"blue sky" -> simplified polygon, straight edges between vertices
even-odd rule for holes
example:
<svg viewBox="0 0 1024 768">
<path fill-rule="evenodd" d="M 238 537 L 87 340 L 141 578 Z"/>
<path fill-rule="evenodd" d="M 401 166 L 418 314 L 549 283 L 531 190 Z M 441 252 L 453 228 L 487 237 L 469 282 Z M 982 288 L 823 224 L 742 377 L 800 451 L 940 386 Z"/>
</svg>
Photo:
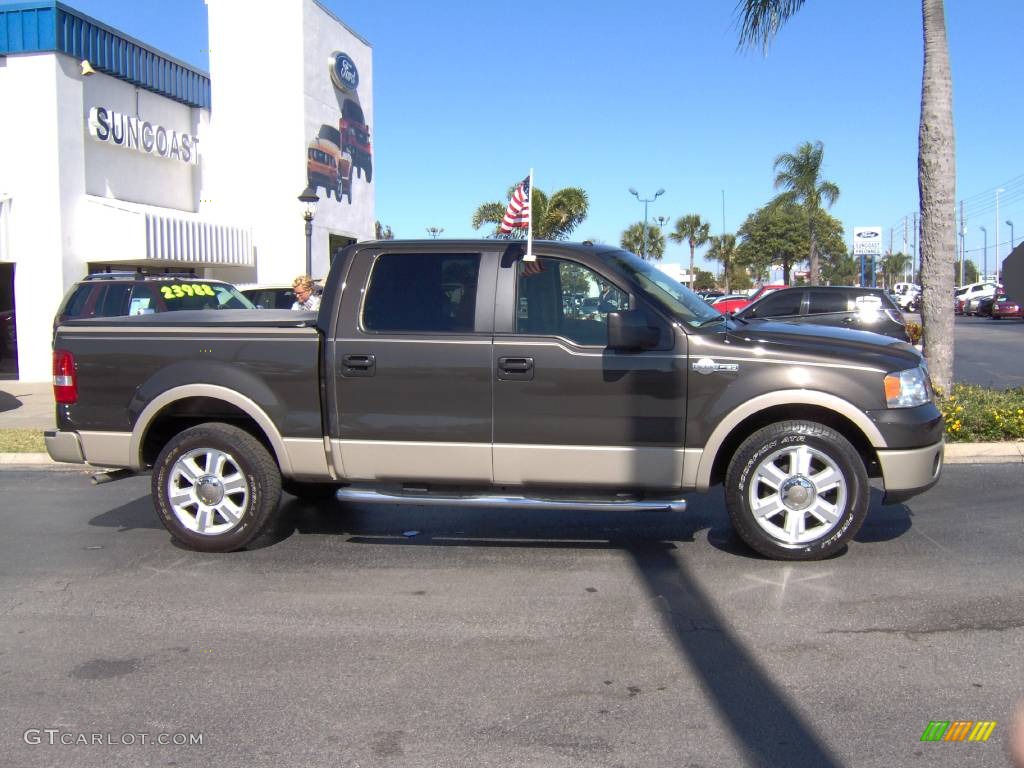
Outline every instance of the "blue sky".
<svg viewBox="0 0 1024 768">
<path fill-rule="evenodd" d="M 882 225 L 901 250 L 904 218 L 917 210 L 917 152 L 922 50 L 920 0 L 809 1 L 784 29 L 768 54 L 738 52 L 733 0 L 644 1 L 609 4 L 579 1 L 507 3 L 325 0 L 325 4 L 374 46 L 374 180 L 378 218 L 402 237 L 423 237 L 427 226 L 444 227 L 444 237 L 477 236 L 469 220 L 478 203 L 498 199 L 532 167 L 541 190 L 580 185 L 590 196 L 590 215 L 573 236 L 617 244 L 622 229 L 643 218 L 643 206 L 627 191 L 631 186 L 649 198 L 660 187 L 667 191 L 649 206 L 649 217 L 700 213 L 718 234 L 723 228 L 722 195 L 725 191 L 725 229 L 734 232 L 749 213 L 773 197 L 772 159 L 806 140 L 825 142 L 825 174 L 842 192 L 832 212 L 846 227 L 848 242 L 853 226 Z M 1020 54 L 1024 4 L 1019 0 L 948 1 L 946 7 L 953 75 L 959 199 L 967 200 L 969 256 L 981 264 L 983 236 L 977 225 L 987 227 L 990 266 L 995 256 L 995 188 L 1002 187 L 999 222 L 1002 257 L 1007 254 L 1012 219 L 1018 243 L 1024 236 L 1024 61 Z M 172 6 L 147 0 L 70 0 L 70 5 L 179 58 L 207 69 L 206 5 L 200 0 L 180 0 Z M 666 262 L 688 261 L 688 248 L 669 243 Z"/>
</svg>

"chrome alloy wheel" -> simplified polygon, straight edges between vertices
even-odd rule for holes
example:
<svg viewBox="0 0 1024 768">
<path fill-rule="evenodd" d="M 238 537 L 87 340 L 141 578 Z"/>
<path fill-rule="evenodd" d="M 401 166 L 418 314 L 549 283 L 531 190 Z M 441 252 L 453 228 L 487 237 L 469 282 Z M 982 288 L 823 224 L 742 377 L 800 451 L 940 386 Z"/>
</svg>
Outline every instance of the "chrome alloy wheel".
<svg viewBox="0 0 1024 768">
<path fill-rule="evenodd" d="M 769 536 L 785 545 L 800 545 L 823 538 L 840 522 L 846 507 L 848 495 L 846 479 L 835 462 L 826 454 L 805 444 L 789 446 L 773 452 L 758 464 L 751 477 L 748 492 L 748 501 L 757 523 Z"/>
<path fill-rule="evenodd" d="M 241 522 L 249 503 L 248 480 L 237 461 L 228 453 L 213 448 L 200 448 L 182 455 L 173 466 L 167 480 L 167 497 L 175 517 L 188 530 L 205 535 L 220 535 L 233 529 Z"/>
</svg>

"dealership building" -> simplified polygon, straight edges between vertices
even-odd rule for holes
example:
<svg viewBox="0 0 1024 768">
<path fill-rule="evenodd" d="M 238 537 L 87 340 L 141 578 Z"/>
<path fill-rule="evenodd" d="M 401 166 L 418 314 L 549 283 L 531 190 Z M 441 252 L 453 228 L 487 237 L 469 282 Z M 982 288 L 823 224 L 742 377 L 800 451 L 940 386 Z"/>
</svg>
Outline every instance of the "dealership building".
<svg viewBox="0 0 1024 768">
<path fill-rule="evenodd" d="M 306 197 L 317 195 L 309 243 L 313 276 L 325 275 L 335 252 L 347 243 L 374 237 L 372 52 L 368 43 L 316 0 L 285 0 L 270 5 L 208 0 L 210 74 L 195 68 L 63 4 L 52 1 L 0 3 L 0 101 L 6 108 L 0 127 L 0 320 L 15 333 L 0 340 L 0 373 L 30 382 L 50 379 L 52 320 L 68 288 L 92 271 L 188 272 L 238 283 L 288 284 L 307 268 Z"/>
</svg>

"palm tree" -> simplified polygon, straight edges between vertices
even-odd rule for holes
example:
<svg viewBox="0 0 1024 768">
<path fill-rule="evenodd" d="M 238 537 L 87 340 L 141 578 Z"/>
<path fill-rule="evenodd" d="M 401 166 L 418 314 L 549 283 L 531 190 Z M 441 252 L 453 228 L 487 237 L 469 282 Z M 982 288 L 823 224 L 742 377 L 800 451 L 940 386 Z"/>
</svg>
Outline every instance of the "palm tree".
<svg viewBox="0 0 1024 768">
<path fill-rule="evenodd" d="M 544 240 L 565 240 L 587 216 L 589 204 L 586 192 L 582 188 L 568 187 L 554 192 L 550 198 L 541 190 L 534 188 L 531 194 L 531 208 L 534 238 Z M 498 228 L 507 208 L 507 203 L 489 202 L 479 206 L 472 216 L 472 225 L 476 230 L 487 224 L 495 225 L 491 237 L 505 236 L 500 234 Z M 509 237 L 525 239 L 527 230 L 515 230 Z M 513 187 L 507 194 L 511 198 Z"/>
<path fill-rule="evenodd" d="M 725 234 L 710 237 L 710 247 L 706 254 L 706 258 L 722 263 L 724 278 L 724 289 L 726 293 L 730 293 L 730 274 L 733 260 L 736 255 L 737 240 L 735 234 Z"/>
<path fill-rule="evenodd" d="M 702 220 L 699 214 L 687 214 L 677 219 L 675 223 L 675 229 L 668 237 L 677 244 L 688 242 L 690 249 L 690 262 L 689 266 L 690 288 L 693 289 L 694 271 L 694 260 L 696 248 L 707 244 L 710 234 L 710 224 Z"/>
<path fill-rule="evenodd" d="M 795 153 L 783 153 L 776 157 L 773 166 L 775 173 L 775 187 L 786 190 L 775 199 L 775 204 L 783 205 L 791 203 L 800 205 L 804 212 L 809 230 L 810 239 L 809 260 L 809 281 L 812 286 L 819 284 L 819 266 L 816 224 L 822 210 L 822 202 L 829 208 L 839 196 L 839 189 L 834 183 L 821 179 L 821 169 L 823 157 L 823 144 L 819 141 L 814 143 L 806 142 L 798 146 Z"/>
<path fill-rule="evenodd" d="M 886 287 L 891 287 L 894 283 L 898 282 L 900 277 L 904 275 L 911 263 L 910 255 L 902 253 L 890 253 L 881 259 L 881 266 L 883 274 L 883 278 Z"/>
<path fill-rule="evenodd" d="M 924 348 L 933 382 L 946 392 L 951 387 L 954 346 L 953 309 L 949 297 L 952 293 L 956 247 L 955 204 L 955 146 L 953 124 L 952 83 L 943 0 L 921 0 L 924 46 L 918 167 L 921 217 L 921 279 L 924 290 L 922 311 Z M 740 19 L 740 45 L 759 45 L 766 51 L 781 26 L 803 6 L 805 0 L 739 0 L 737 8 Z"/>
<path fill-rule="evenodd" d="M 643 222 L 639 221 L 634 224 L 630 224 L 630 228 L 623 232 L 623 236 L 617 243 L 627 250 L 637 254 L 642 253 L 644 245 L 647 245 L 647 255 L 643 257 L 649 261 L 659 261 L 665 254 L 665 238 L 661 228 L 648 223 L 647 228 L 647 239 L 646 244 L 643 238 Z"/>
<path fill-rule="evenodd" d="M 622 233 L 620 240 L 621 247 L 636 254 L 641 253 L 645 244 L 647 253 L 644 258 L 648 260 L 659 260 L 663 258 L 666 242 L 660 228 L 653 225 L 647 225 L 646 243 L 644 239 L 644 222 L 637 222 Z"/>
</svg>

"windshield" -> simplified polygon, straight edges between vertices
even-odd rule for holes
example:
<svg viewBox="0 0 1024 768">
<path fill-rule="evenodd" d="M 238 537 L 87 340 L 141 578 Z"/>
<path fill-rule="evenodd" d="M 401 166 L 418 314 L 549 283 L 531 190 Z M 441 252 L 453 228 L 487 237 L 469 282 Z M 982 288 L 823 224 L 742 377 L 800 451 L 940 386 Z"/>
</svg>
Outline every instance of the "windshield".
<svg viewBox="0 0 1024 768">
<path fill-rule="evenodd" d="M 607 253 L 606 257 L 636 281 L 648 296 L 656 301 L 676 318 L 692 327 L 699 327 L 716 320 L 724 320 L 723 316 L 711 307 L 690 290 L 650 263 L 629 252 L 620 250 Z"/>
</svg>

